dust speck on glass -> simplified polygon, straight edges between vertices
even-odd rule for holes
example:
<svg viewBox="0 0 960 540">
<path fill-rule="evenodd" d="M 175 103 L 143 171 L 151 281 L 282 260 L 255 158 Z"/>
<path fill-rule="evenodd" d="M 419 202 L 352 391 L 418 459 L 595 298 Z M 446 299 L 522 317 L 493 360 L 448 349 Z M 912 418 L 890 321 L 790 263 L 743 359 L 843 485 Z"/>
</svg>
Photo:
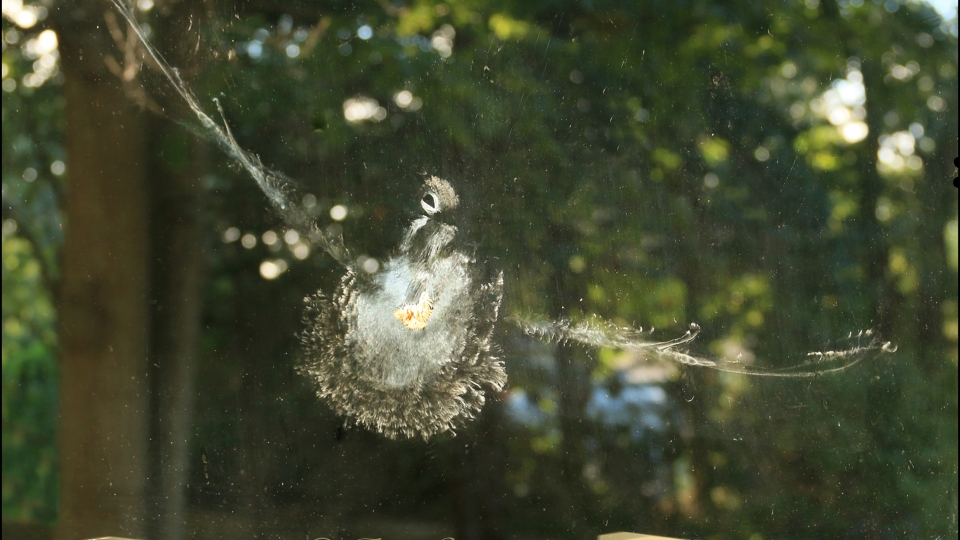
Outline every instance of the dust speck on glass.
<svg viewBox="0 0 960 540">
<path fill-rule="evenodd" d="M 428 438 L 443 432 L 453 432 L 480 411 L 489 393 L 503 390 L 508 374 L 492 339 L 499 320 L 504 287 L 503 273 L 476 260 L 465 245 L 459 229 L 448 220 L 464 205 L 450 181 L 430 175 L 424 182 L 419 206 L 425 214 L 411 221 L 396 252 L 374 273 L 358 266 L 337 229 L 322 228 L 294 195 L 293 184 L 281 173 L 266 167 L 257 156 L 240 147 L 225 120 L 219 123 L 209 116 L 175 69 L 153 47 L 131 11 L 118 0 L 113 0 L 115 7 L 127 19 L 148 54 L 197 117 L 205 134 L 250 175 L 288 225 L 304 233 L 346 269 L 337 289 L 330 293 L 321 291 L 306 299 L 305 328 L 300 336 L 305 355 L 298 370 L 313 381 L 318 395 L 344 418 L 390 437 Z M 595 317 L 578 322 L 515 315 L 503 318 L 529 335 L 546 341 L 634 351 L 646 362 L 665 362 L 755 376 L 793 378 L 811 377 L 846 369 L 878 354 L 896 351 L 896 347 L 868 331 L 850 332 L 836 349 L 810 352 L 788 368 L 768 369 L 733 360 L 696 356 L 685 348 L 701 331 L 695 323 L 685 335 L 666 341 L 653 341 L 643 329 L 619 326 Z M 345 117 L 374 117 L 382 112 L 373 104 L 354 103 L 344 109 Z M 412 107 L 411 97 L 397 94 L 397 106 Z M 223 118 L 221 103 L 214 97 L 214 104 Z"/>
</svg>

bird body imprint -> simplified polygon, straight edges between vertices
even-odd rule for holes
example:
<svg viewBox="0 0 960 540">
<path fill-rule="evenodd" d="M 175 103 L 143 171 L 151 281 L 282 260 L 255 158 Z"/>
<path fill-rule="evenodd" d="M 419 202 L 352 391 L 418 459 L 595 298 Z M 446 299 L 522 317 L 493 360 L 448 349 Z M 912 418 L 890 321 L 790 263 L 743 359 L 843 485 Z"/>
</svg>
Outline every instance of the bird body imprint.
<svg viewBox="0 0 960 540">
<path fill-rule="evenodd" d="M 316 382 L 318 395 L 343 416 L 392 438 L 398 436 L 429 438 L 435 434 L 451 430 L 481 410 L 485 390 L 501 391 L 507 379 L 502 362 L 492 353 L 491 338 L 498 317 L 503 287 L 502 274 L 485 283 L 478 283 L 475 260 L 457 247 L 457 228 L 438 219 L 439 214 L 456 209 L 457 200 L 448 182 L 433 177 L 426 182 L 423 206 L 429 214 L 414 221 L 407 230 L 398 253 L 387 261 L 382 271 L 369 278 L 349 268 L 333 296 L 318 293 L 307 299 L 306 330 L 302 337 L 307 359 L 300 371 Z"/>
</svg>

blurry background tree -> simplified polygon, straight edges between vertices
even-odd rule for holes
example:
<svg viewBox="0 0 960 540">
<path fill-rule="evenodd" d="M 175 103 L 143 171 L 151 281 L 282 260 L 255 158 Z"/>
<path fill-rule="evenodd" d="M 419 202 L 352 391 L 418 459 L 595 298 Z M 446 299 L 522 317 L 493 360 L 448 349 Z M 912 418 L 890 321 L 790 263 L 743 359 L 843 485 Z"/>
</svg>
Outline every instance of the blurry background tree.
<svg viewBox="0 0 960 540">
<path fill-rule="evenodd" d="M 755 379 L 706 371 L 646 369 L 627 353 L 538 345 L 502 324 L 500 341 L 510 377 L 509 389 L 455 438 L 397 443 L 341 425 L 295 373 L 301 299 L 318 288 L 330 291 L 339 278 L 337 265 L 273 216 L 256 186 L 189 130 L 191 117 L 104 2 L 3 3 L 3 520 L 60 521 L 63 538 L 122 532 L 160 538 L 293 535 L 579 538 L 619 529 L 707 538 L 928 537 L 957 534 L 957 195 L 950 182 L 957 145 L 957 25 L 921 2 L 825 0 L 771 2 L 635 1 L 182 2 L 137 2 L 153 39 L 206 102 L 219 95 L 239 144 L 295 178 L 321 223 L 341 228 L 366 268 L 375 271 L 410 220 L 424 173 L 455 181 L 465 203 L 462 229 L 481 257 L 505 269 L 506 312 L 578 319 L 590 314 L 678 333 L 692 320 L 705 327 L 696 351 L 781 366 L 858 328 L 873 327 L 898 344 L 899 353 L 840 374 L 802 381 Z M 57 447 L 57 392 L 63 399 Z"/>
</svg>

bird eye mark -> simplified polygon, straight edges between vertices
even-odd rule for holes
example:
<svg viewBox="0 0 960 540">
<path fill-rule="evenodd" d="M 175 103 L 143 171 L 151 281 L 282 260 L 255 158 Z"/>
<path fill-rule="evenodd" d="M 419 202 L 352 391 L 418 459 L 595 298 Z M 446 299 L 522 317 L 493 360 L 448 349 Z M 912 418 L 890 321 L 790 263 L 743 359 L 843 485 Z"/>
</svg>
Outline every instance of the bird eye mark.
<svg viewBox="0 0 960 540">
<path fill-rule="evenodd" d="M 440 203 L 437 195 L 431 192 L 424 195 L 421 201 L 421 206 L 428 215 L 432 215 L 437 213 L 441 210 L 440 207 Z"/>
</svg>

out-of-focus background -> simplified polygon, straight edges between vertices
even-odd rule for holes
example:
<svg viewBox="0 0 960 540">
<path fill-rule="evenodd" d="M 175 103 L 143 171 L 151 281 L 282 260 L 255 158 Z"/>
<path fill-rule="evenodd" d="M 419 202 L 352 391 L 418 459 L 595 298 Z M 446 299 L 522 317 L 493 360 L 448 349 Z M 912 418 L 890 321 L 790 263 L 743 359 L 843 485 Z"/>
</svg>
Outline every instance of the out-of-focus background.
<svg viewBox="0 0 960 540">
<path fill-rule="evenodd" d="M 302 199 L 324 226 L 339 227 L 366 271 L 377 271 L 418 209 L 419 186 L 426 174 L 451 179 L 464 201 L 458 225 L 477 258 L 505 271 L 505 314 L 579 320 L 595 315 L 675 338 L 693 321 L 704 329 L 692 352 L 774 369 L 804 361 L 806 352 L 848 345 L 847 334 L 870 328 L 899 347 L 844 371 L 810 379 L 762 379 L 692 368 L 669 369 L 619 351 L 539 343 L 504 322 L 495 335 L 510 381 L 457 436 L 397 442 L 341 423 L 296 372 L 302 298 L 339 282 L 338 264 L 279 218 L 253 183 L 210 142 L 108 2 L 4 0 L 2 90 L 3 538 L 79 538 L 114 535 L 138 538 L 590 538 L 616 529 L 697 538 L 945 538 L 957 535 L 957 200 L 957 3 L 882 0 L 701 1 L 521 0 L 137 1 L 131 4 L 149 36 L 214 117 L 217 96 L 239 144 L 296 180 Z"/>
</svg>

